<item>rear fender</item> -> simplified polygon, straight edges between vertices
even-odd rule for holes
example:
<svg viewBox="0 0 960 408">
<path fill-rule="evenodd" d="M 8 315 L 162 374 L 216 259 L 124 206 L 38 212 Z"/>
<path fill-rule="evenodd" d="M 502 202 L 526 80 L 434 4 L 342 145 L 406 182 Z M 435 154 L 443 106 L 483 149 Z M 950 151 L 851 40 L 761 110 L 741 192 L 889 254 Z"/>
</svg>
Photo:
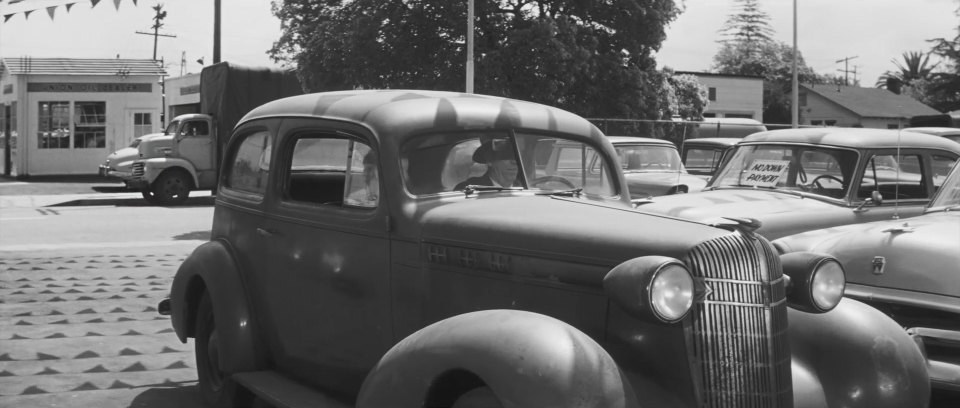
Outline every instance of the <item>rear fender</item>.
<svg viewBox="0 0 960 408">
<path fill-rule="evenodd" d="M 634 392 L 614 361 L 602 347 L 582 332 L 559 320 L 535 313 L 511 310 L 487 310 L 460 315 L 435 323 L 407 337 L 387 352 L 363 383 L 358 399 L 357 407 L 425 406 L 427 400 L 448 407 L 460 394 L 446 395 L 447 400 L 437 398 L 452 391 L 440 389 L 439 380 L 453 373 L 470 373 L 469 378 L 480 378 L 471 386 L 486 384 L 506 406 L 553 407 L 638 407 Z"/>
<path fill-rule="evenodd" d="M 221 342 L 220 357 L 220 366 L 227 372 L 250 371 L 265 367 L 265 357 L 259 344 L 240 270 L 232 255 L 232 249 L 222 241 L 212 241 L 200 245 L 182 264 L 178 270 L 171 289 L 171 316 L 173 327 L 179 339 L 185 343 L 188 337 L 193 337 L 198 305 L 203 294 L 207 292 L 211 298 L 218 333 L 221 338 L 231 340 Z"/>
<path fill-rule="evenodd" d="M 844 298 L 833 311 L 817 315 L 789 308 L 789 333 L 791 342 L 794 394 L 794 406 L 798 408 L 828 406 L 847 407 L 914 407 L 927 406 L 930 395 L 930 383 L 924 358 L 919 348 L 902 327 L 877 310 L 855 300 Z"/>
</svg>

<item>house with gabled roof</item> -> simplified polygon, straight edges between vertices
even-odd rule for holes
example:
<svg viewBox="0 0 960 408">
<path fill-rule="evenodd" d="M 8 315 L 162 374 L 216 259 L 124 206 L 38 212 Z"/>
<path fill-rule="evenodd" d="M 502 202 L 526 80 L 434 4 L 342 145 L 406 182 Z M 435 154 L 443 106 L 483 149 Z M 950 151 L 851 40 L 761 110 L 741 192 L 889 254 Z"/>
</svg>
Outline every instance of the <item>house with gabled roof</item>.
<svg viewBox="0 0 960 408">
<path fill-rule="evenodd" d="M 909 96 L 895 93 L 885 89 L 827 84 L 816 85 L 800 84 L 798 98 L 799 125 L 898 129 L 909 126 L 909 118 L 920 115 L 935 115 L 939 112 Z"/>
<path fill-rule="evenodd" d="M 17 57 L 0 59 L 0 161 L 2 174 L 18 176 L 74 174 L 97 174 L 99 166 L 108 154 L 131 143 L 138 136 L 159 131 L 162 127 L 161 118 L 163 100 L 162 79 L 166 74 L 159 62 L 149 59 L 93 59 Z"/>
</svg>

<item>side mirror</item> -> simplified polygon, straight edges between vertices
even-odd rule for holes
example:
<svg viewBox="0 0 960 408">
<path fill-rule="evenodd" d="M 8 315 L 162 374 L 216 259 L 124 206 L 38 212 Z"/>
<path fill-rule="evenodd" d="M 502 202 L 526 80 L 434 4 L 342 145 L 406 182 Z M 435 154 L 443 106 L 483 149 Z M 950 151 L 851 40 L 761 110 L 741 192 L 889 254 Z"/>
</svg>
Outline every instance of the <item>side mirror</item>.
<svg viewBox="0 0 960 408">
<path fill-rule="evenodd" d="M 854 211 L 856 212 L 860 212 L 867 211 L 863 209 L 867 204 L 880 205 L 883 203 L 883 196 L 879 191 L 875 190 L 871 192 L 871 197 L 864 200 Z"/>
</svg>

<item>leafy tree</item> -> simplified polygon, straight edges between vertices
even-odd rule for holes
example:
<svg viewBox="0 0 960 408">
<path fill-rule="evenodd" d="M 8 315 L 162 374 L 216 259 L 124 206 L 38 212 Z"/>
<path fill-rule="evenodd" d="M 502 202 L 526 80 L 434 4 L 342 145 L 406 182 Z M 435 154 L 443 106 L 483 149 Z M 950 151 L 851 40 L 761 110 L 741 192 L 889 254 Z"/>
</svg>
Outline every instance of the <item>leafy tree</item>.
<svg viewBox="0 0 960 408">
<path fill-rule="evenodd" d="M 763 123 L 791 123 L 791 118 L 789 94 L 792 84 L 793 47 L 783 42 L 765 41 L 757 44 L 733 43 L 724 43 L 713 59 L 713 69 L 720 74 L 744 75 L 760 77 L 764 79 Z M 802 53 L 797 52 L 798 81 L 802 83 L 822 83 L 827 79 L 818 74 L 803 61 Z"/>
<path fill-rule="evenodd" d="M 941 38 L 930 40 L 934 45 L 930 53 L 941 58 L 942 64 L 939 71 L 933 73 L 929 79 L 922 82 L 911 84 L 913 88 L 920 89 L 922 94 L 921 101 L 942 112 L 960 110 L 960 23 L 958 23 L 957 34 L 953 39 Z M 960 4 L 954 13 L 960 18 Z"/>
<path fill-rule="evenodd" d="M 880 88 L 888 88 L 891 84 L 895 88 L 890 91 L 899 92 L 900 86 L 909 85 L 916 80 L 926 80 L 930 79 L 938 63 L 930 64 L 930 55 L 922 52 L 913 51 L 915 52 L 904 52 L 902 55 L 902 62 L 895 60 L 890 60 L 897 66 L 897 71 L 887 71 L 878 78 L 876 86 Z"/>
<path fill-rule="evenodd" d="M 663 98 L 665 81 L 652 56 L 665 38 L 664 26 L 676 18 L 679 12 L 673 0 L 623 0 L 612 2 L 569 0 L 491 0 L 475 2 L 475 90 L 480 93 L 510 97 L 554 105 L 589 117 L 658 118 L 671 113 Z M 314 91 L 366 88 L 406 88 L 462 91 L 465 81 L 466 1 L 430 0 L 286 0 L 273 2 L 274 13 L 281 19 L 282 35 L 270 52 L 275 61 L 295 64 L 306 89 Z"/>
</svg>

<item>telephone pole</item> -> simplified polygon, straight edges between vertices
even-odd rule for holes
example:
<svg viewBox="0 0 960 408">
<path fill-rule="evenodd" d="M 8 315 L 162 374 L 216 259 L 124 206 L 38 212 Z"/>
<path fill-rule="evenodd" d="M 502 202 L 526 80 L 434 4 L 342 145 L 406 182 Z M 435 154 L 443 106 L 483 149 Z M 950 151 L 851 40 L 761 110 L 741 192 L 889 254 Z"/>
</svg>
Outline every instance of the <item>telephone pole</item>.
<svg viewBox="0 0 960 408">
<path fill-rule="evenodd" d="M 159 3 L 152 7 L 156 13 L 154 17 L 153 16 L 154 23 L 151 28 L 153 29 L 153 33 L 136 31 L 137 34 L 151 35 L 154 37 L 153 54 L 153 60 L 157 61 L 157 43 L 158 37 L 169 37 L 174 38 L 176 35 L 164 34 L 159 33 L 159 29 L 163 26 L 162 20 L 167 16 L 167 12 L 163 10 L 162 11 L 163 5 Z"/>
<path fill-rule="evenodd" d="M 855 69 L 852 71 L 849 70 L 849 60 L 854 59 L 859 57 L 857 56 L 853 56 L 851 57 L 847 57 L 836 61 L 836 63 L 844 62 L 844 70 L 837 70 L 840 72 L 844 72 L 844 84 L 845 86 L 849 85 L 848 76 L 850 72 L 855 72 Z"/>
</svg>

